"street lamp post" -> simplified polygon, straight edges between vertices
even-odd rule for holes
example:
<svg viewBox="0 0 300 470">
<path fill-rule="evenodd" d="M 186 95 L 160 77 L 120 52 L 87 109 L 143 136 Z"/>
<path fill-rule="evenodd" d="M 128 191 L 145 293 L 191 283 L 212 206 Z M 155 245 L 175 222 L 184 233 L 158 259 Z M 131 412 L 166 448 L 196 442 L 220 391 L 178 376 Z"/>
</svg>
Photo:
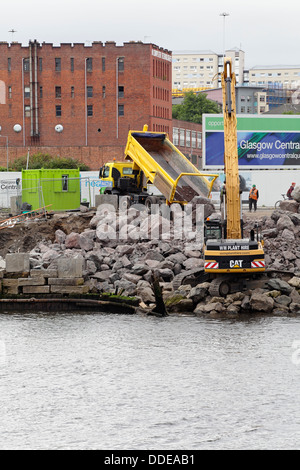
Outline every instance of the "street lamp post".
<svg viewBox="0 0 300 470">
<path fill-rule="evenodd" d="M 225 57 L 225 19 L 228 15 L 229 17 L 229 13 L 224 12 L 219 15 L 222 16 L 223 16 L 223 60 Z"/>
</svg>

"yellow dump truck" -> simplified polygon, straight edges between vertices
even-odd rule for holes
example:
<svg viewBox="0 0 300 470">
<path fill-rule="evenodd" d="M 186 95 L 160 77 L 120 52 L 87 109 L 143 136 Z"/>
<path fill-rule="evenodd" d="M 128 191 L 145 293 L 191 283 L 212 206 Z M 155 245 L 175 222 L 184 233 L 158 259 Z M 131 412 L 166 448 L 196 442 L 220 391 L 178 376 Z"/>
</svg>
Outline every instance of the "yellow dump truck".
<svg viewBox="0 0 300 470">
<path fill-rule="evenodd" d="M 154 203 L 164 201 L 169 205 L 173 203 L 186 204 L 196 196 L 209 197 L 214 182 L 218 175 L 200 172 L 177 148 L 168 138 L 167 133 L 149 132 L 146 125 L 142 131 L 129 131 L 125 153 L 125 160 L 121 162 L 110 162 L 100 168 L 99 176 L 102 188 L 100 192 L 108 194 L 116 194 L 122 196 L 128 196 L 128 205 L 134 203 L 141 203 L 149 206 Z M 159 196 L 150 195 L 147 189 L 149 183 L 154 185 L 159 192 Z"/>
</svg>

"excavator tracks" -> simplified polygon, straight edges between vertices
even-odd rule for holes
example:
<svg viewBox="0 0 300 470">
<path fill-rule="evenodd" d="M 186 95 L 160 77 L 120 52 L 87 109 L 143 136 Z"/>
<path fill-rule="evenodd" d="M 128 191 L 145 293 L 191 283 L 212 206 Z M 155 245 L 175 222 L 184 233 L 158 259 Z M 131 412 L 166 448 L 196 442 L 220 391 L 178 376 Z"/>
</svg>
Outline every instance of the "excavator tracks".
<svg viewBox="0 0 300 470">
<path fill-rule="evenodd" d="M 173 289 L 176 290 L 182 285 L 190 285 L 193 287 L 200 283 L 204 282 L 209 280 L 210 278 L 209 274 L 205 273 L 204 268 L 195 268 L 181 273 L 174 277 L 173 282 Z"/>
</svg>

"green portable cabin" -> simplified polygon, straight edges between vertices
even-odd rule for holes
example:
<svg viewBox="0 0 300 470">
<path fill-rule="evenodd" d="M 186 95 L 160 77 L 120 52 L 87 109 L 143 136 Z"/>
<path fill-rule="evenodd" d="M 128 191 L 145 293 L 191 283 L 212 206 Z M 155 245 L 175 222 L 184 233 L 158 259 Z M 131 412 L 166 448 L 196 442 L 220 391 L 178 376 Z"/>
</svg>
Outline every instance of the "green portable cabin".
<svg viewBox="0 0 300 470">
<path fill-rule="evenodd" d="M 32 206 L 32 210 L 36 210 L 42 207 L 52 204 L 53 205 L 47 209 L 57 211 L 80 209 L 80 173 L 79 169 L 32 169 L 28 170 L 22 170 L 22 203 L 27 203 Z"/>
</svg>

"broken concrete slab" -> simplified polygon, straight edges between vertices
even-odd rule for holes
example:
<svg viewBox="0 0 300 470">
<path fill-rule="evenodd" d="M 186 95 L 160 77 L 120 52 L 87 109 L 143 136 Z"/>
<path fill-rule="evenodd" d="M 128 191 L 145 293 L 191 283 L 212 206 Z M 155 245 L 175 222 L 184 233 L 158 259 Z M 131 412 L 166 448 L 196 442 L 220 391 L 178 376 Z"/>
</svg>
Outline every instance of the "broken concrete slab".
<svg viewBox="0 0 300 470">
<path fill-rule="evenodd" d="M 10 279 L 4 278 L 2 281 L 3 293 L 8 294 L 18 294 L 19 292 L 19 288 L 18 279 Z"/>
<path fill-rule="evenodd" d="M 30 266 L 29 253 L 8 253 L 5 258 L 6 264 L 6 270 L 8 273 L 29 272 L 30 270 Z"/>
<path fill-rule="evenodd" d="M 22 288 L 23 294 L 49 294 L 50 292 L 50 286 L 46 285 L 40 286 L 35 286 L 31 285 L 33 286 L 23 286 Z"/>
<path fill-rule="evenodd" d="M 113 209 L 117 210 L 118 208 L 119 203 L 118 199 L 118 195 L 102 194 L 97 194 L 99 195 L 95 195 L 95 206 L 98 208 L 103 205 L 112 206 Z"/>
<path fill-rule="evenodd" d="M 30 277 L 40 276 L 41 275 L 45 278 L 52 278 L 57 277 L 57 270 L 55 269 L 40 269 L 34 268 L 36 269 L 31 269 L 29 275 L 30 273 Z"/>
<path fill-rule="evenodd" d="M 61 286 L 55 285 L 51 285 L 50 288 L 50 293 L 63 294 L 87 294 L 89 291 L 89 287 L 88 285 L 76 286 L 65 286 L 59 285 Z"/>
<path fill-rule="evenodd" d="M 48 285 L 71 286 L 79 286 L 84 284 L 84 279 L 82 278 L 49 278 L 48 281 Z"/>
<path fill-rule="evenodd" d="M 59 278 L 81 278 L 83 273 L 82 263 L 82 259 L 81 257 L 75 258 L 71 258 L 61 257 L 63 258 L 58 258 L 56 261 L 57 265 L 58 275 Z"/>
<path fill-rule="evenodd" d="M 31 278 L 32 277 L 24 278 L 20 278 L 18 279 L 18 283 L 19 287 L 26 286 L 40 286 L 45 285 L 46 281 L 44 276 L 40 275 L 41 276 L 35 276 Z"/>
</svg>

